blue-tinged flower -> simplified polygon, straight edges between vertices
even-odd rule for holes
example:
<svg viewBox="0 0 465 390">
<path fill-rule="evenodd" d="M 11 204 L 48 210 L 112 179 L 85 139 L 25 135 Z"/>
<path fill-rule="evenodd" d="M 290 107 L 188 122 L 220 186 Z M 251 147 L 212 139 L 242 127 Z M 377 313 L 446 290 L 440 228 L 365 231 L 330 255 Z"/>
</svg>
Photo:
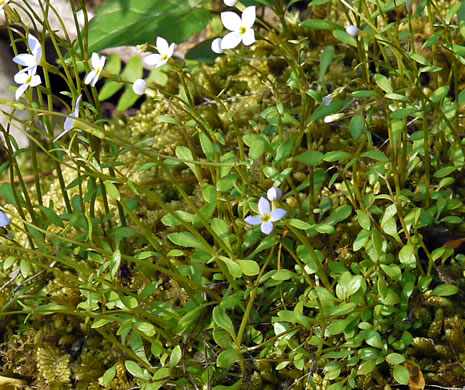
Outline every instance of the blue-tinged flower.
<svg viewBox="0 0 465 390">
<path fill-rule="evenodd" d="M 359 28 L 353 25 L 350 25 L 346 27 L 346 31 L 349 35 L 354 36 L 356 36 L 358 34 L 359 30 Z"/>
<path fill-rule="evenodd" d="M 147 85 L 144 79 L 137 79 L 133 84 L 132 88 L 135 94 L 139 95 L 143 95 L 145 92 Z"/>
<path fill-rule="evenodd" d="M 11 224 L 10 220 L 6 214 L 4 212 L 0 211 L 0 227 L 5 227 Z"/>
<path fill-rule="evenodd" d="M 212 51 L 218 54 L 224 53 L 221 47 L 222 38 L 217 38 L 213 40 L 211 44 Z"/>
<path fill-rule="evenodd" d="M 80 104 L 82 97 L 82 93 L 78 98 L 76 102 L 75 109 L 74 113 L 70 114 L 70 116 L 65 120 L 64 127 L 64 131 L 56 137 L 53 141 L 54 143 L 58 140 L 71 130 L 73 129 L 76 120 L 79 116 L 79 110 Z"/>
<path fill-rule="evenodd" d="M 21 71 L 15 74 L 14 79 L 15 83 L 21 84 L 17 89 L 15 95 L 16 100 L 20 100 L 19 99 L 29 86 L 34 87 L 41 84 L 41 80 L 40 76 L 35 74 L 36 67 L 32 67 L 25 72 Z"/>
<path fill-rule="evenodd" d="M 257 225 L 261 224 L 261 230 L 264 234 L 269 235 L 273 231 L 274 227 L 273 222 L 279 221 L 286 215 L 287 211 L 279 208 L 271 211 L 271 206 L 269 201 L 265 198 L 261 197 L 258 204 L 259 216 L 255 217 L 249 216 L 245 218 L 245 222 L 251 225 Z"/>
<path fill-rule="evenodd" d="M 92 87 L 95 87 L 96 84 L 104 67 L 106 61 L 106 57 L 104 56 L 98 57 L 100 56 L 96 53 L 92 53 L 91 61 L 92 63 L 92 67 L 93 69 L 89 72 L 84 80 L 85 84 L 91 84 Z"/>
<path fill-rule="evenodd" d="M 271 187 L 267 192 L 267 198 L 271 201 L 277 201 L 281 199 L 282 195 L 282 190 L 277 187 Z"/>
<path fill-rule="evenodd" d="M 333 102 L 331 101 L 333 101 L 329 95 L 327 95 L 323 97 L 322 100 L 323 105 L 328 106 Z"/>
<path fill-rule="evenodd" d="M 28 39 L 28 44 L 31 54 L 25 53 L 19 54 L 13 58 L 13 62 L 26 67 L 20 71 L 25 73 L 31 69 L 35 74 L 37 66 L 39 66 L 42 56 L 42 47 L 38 39 L 31 34 L 29 34 Z"/>
<path fill-rule="evenodd" d="M 166 64 L 173 54 L 176 46 L 175 42 L 168 45 L 167 40 L 161 37 L 157 37 L 156 46 L 159 53 L 157 54 L 151 54 L 144 58 L 144 62 L 148 65 L 158 68 Z"/>
<path fill-rule="evenodd" d="M 241 17 L 233 12 L 225 12 L 221 13 L 221 19 L 225 28 L 231 31 L 221 41 L 221 50 L 232 49 L 239 45 L 242 41 L 244 45 L 248 46 L 252 44 L 256 41 L 254 31 L 252 27 L 255 22 L 256 16 L 256 6 L 250 6 L 245 9 Z"/>
</svg>

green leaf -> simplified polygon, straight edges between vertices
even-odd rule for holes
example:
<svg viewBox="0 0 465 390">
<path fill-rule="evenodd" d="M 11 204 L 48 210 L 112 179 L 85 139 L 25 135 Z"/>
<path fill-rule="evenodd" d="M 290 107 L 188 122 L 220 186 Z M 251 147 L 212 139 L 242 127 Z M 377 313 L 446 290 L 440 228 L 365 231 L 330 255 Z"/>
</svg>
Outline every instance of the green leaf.
<svg viewBox="0 0 465 390">
<path fill-rule="evenodd" d="M 381 162 L 385 163 L 389 161 L 389 159 L 383 152 L 376 150 L 371 150 L 373 151 L 368 151 L 361 154 L 360 156 L 362 157 L 366 157 L 377 160 Z"/>
<path fill-rule="evenodd" d="M 350 153 L 343 151 L 332 151 L 325 154 L 323 160 L 327 162 L 335 162 L 337 161 L 342 162 L 352 156 Z"/>
<path fill-rule="evenodd" d="M 274 280 L 283 281 L 291 279 L 294 275 L 295 277 L 295 273 L 286 269 L 280 269 L 274 274 L 273 274 L 271 278 Z"/>
<path fill-rule="evenodd" d="M 376 362 L 373 360 L 369 360 L 362 363 L 361 363 L 357 371 L 357 375 L 361 375 L 364 376 L 370 373 L 374 370 L 376 366 Z"/>
<path fill-rule="evenodd" d="M 388 93 L 392 93 L 393 91 L 392 86 L 389 80 L 384 75 L 380 74 L 375 74 L 374 78 L 376 83 L 380 89 L 381 88 L 384 92 Z"/>
<path fill-rule="evenodd" d="M 256 261 L 250 260 L 237 260 L 243 273 L 248 276 L 251 276 L 258 275 L 260 271 L 260 268 Z"/>
<path fill-rule="evenodd" d="M 300 25 L 301 27 L 314 29 L 317 30 L 343 30 L 342 26 L 341 26 L 337 24 L 326 20 L 314 19 L 310 19 L 303 21 Z"/>
<path fill-rule="evenodd" d="M 318 151 L 308 151 L 298 155 L 295 159 L 295 160 L 308 165 L 313 166 L 320 164 L 323 160 L 324 154 Z"/>
<path fill-rule="evenodd" d="M 328 336 L 333 336 L 341 333 L 344 332 L 351 321 L 350 319 L 345 319 L 341 320 L 337 320 L 331 323 L 327 329 L 326 330 L 325 334 Z"/>
<path fill-rule="evenodd" d="M 239 357 L 239 352 L 235 349 L 228 349 L 224 351 L 223 351 L 218 355 L 217 360 L 217 366 L 223 368 L 227 370 L 237 361 Z"/>
<path fill-rule="evenodd" d="M 403 363 L 406 360 L 404 356 L 400 354 L 396 353 L 390 353 L 390 354 L 386 356 L 386 362 L 389 364 L 394 365 Z"/>
<path fill-rule="evenodd" d="M 182 351 L 180 346 L 179 345 L 175 345 L 177 346 L 172 350 L 170 357 L 169 365 L 171 369 L 175 368 L 177 364 L 178 364 L 182 357 Z"/>
<path fill-rule="evenodd" d="M 449 90 L 449 86 L 442 86 L 435 90 L 431 96 L 430 97 L 431 101 L 435 103 L 440 102 L 447 94 Z"/>
<path fill-rule="evenodd" d="M 438 178 L 442 178 L 447 176 L 456 170 L 456 167 L 452 166 L 448 166 L 446 167 L 440 168 L 439 170 L 434 173 L 434 177 Z"/>
<path fill-rule="evenodd" d="M 334 46 L 328 46 L 324 51 L 321 56 L 320 59 L 320 68 L 319 81 L 322 81 L 327 70 L 333 59 L 335 52 Z"/>
<path fill-rule="evenodd" d="M 230 318 L 221 306 L 216 306 L 213 310 L 213 319 L 216 324 L 217 325 L 228 332 L 234 340 L 236 336 L 233 324 Z"/>
<path fill-rule="evenodd" d="M 214 39 L 210 39 L 201 42 L 190 49 L 185 55 L 185 59 L 192 60 L 204 63 L 210 63 L 214 62 L 218 54 L 214 53 L 211 48 L 211 44 Z"/>
<path fill-rule="evenodd" d="M 343 205 L 338 207 L 337 207 L 324 222 L 330 224 L 334 225 L 348 218 L 352 213 L 352 206 L 350 205 Z"/>
<path fill-rule="evenodd" d="M 354 139 L 358 139 L 362 134 L 365 130 L 365 122 L 363 117 L 359 115 L 354 115 L 350 122 L 349 127 L 351 134 Z"/>
<path fill-rule="evenodd" d="M 371 221 L 369 216 L 365 211 L 361 210 L 357 210 L 357 219 L 361 227 L 366 230 L 370 230 L 371 225 Z"/>
<path fill-rule="evenodd" d="M 381 337 L 379 333 L 375 331 L 371 331 L 365 341 L 366 341 L 367 344 L 373 347 L 380 349 L 382 349 L 384 345 L 383 344 Z"/>
<path fill-rule="evenodd" d="M 433 290 L 432 295 L 441 296 L 450 296 L 456 294 L 458 291 L 458 287 L 454 285 L 448 284 L 443 284 L 438 286 Z"/>
<path fill-rule="evenodd" d="M 399 255 L 399 259 L 401 263 L 410 267 L 411 268 L 415 268 L 416 266 L 416 260 L 413 248 L 410 244 L 407 244 L 400 250 Z"/>
<path fill-rule="evenodd" d="M 403 366 L 399 365 L 395 365 L 393 371 L 393 375 L 395 380 L 399 383 L 404 385 L 408 385 L 410 377 L 408 369 Z"/>
<path fill-rule="evenodd" d="M 104 181 L 105 188 L 110 197 L 117 200 L 120 200 L 120 194 L 117 188 L 111 181 L 107 180 Z"/>
<path fill-rule="evenodd" d="M 334 30 L 333 32 L 333 36 L 340 41 L 348 45 L 355 47 L 357 47 L 357 44 L 356 39 L 345 31 L 339 30 Z"/>
<path fill-rule="evenodd" d="M 186 247 L 203 248 L 203 244 L 195 237 L 189 232 L 181 232 L 177 233 L 172 233 L 168 235 L 168 239 L 174 243 L 174 244 L 179 246 Z"/>
<path fill-rule="evenodd" d="M 116 364 L 114 365 L 105 371 L 105 372 L 102 379 L 104 385 L 108 385 L 115 377 L 116 373 Z"/>
<path fill-rule="evenodd" d="M 133 46 L 147 42 L 152 43 L 157 36 L 169 38 L 175 42 L 184 42 L 192 36 L 205 28 L 211 17 L 211 13 L 205 9 L 196 6 L 200 3 L 206 3 L 206 0 L 199 0 L 194 2 L 190 0 L 106 0 L 96 12 L 96 16 L 91 21 L 89 27 L 89 53 L 98 52 L 104 49 L 124 45 Z"/>
<path fill-rule="evenodd" d="M 151 324 L 147 322 L 135 321 L 132 324 L 133 327 L 146 335 L 150 337 L 154 336 L 156 331 L 154 325 Z"/>
<path fill-rule="evenodd" d="M 124 364 L 128 372 L 133 376 L 137 378 L 144 379 L 148 380 L 151 377 L 147 370 L 140 367 L 139 364 L 134 361 L 130 360 L 126 360 Z"/>
</svg>

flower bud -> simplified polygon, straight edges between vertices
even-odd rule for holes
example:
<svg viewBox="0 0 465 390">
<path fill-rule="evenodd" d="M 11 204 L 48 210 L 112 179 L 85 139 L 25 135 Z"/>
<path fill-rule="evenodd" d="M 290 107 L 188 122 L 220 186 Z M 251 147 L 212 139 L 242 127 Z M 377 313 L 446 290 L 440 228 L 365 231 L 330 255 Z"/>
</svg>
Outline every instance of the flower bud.
<svg viewBox="0 0 465 390">
<path fill-rule="evenodd" d="M 279 188 L 275 187 L 271 187 L 267 192 L 267 196 L 270 201 L 275 201 L 280 200 L 282 196 L 282 192 Z"/>
</svg>

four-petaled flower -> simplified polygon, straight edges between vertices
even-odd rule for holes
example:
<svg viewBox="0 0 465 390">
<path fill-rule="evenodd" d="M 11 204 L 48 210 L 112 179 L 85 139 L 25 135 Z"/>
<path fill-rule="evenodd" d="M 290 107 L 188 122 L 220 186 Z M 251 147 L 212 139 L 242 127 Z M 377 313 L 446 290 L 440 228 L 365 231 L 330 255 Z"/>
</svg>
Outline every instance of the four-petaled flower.
<svg viewBox="0 0 465 390">
<path fill-rule="evenodd" d="M 71 130 L 73 129 L 76 120 L 79 116 L 79 111 L 80 103 L 82 98 L 82 94 L 81 94 L 76 101 L 75 110 L 68 118 L 66 118 L 64 125 L 64 131 L 56 137 L 53 141 L 54 143 Z"/>
<path fill-rule="evenodd" d="M 285 216 L 287 212 L 283 209 L 279 208 L 272 211 L 271 210 L 270 202 L 265 198 L 261 197 L 258 204 L 259 216 L 255 217 L 249 216 L 245 218 L 245 222 L 251 225 L 257 225 L 261 224 L 261 230 L 264 234 L 269 235 L 273 231 L 274 227 L 273 222 L 279 221 L 281 219 Z"/>
<path fill-rule="evenodd" d="M 16 100 L 18 100 L 26 90 L 29 86 L 34 87 L 41 84 L 41 80 L 40 76 L 35 74 L 35 67 L 26 71 L 25 72 L 21 71 L 14 75 L 14 80 L 16 83 L 21 84 L 17 89 L 15 95 Z"/>
<path fill-rule="evenodd" d="M 42 56 L 42 48 L 40 43 L 37 38 L 30 34 L 29 33 L 28 42 L 29 49 L 32 54 L 26 53 L 19 54 L 13 58 L 13 62 L 26 67 L 19 72 L 26 72 L 31 69 L 35 74 L 38 64 L 39 66 Z"/>
<path fill-rule="evenodd" d="M 137 79 L 133 84 L 132 88 L 133 88 L 134 93 L 138 95 L 143 95 L 147 86 L 145 80 L 141 79 Z"/>
<path fill-rule="evenodd" d="M 91 58 L 92 66 L 93 69 L 88 73 L 85 79 L 85 84 L 91 84 L 92 87 L 95 87 L 96 84 L 104 67 L 106 59 L 105 55 L 100 57 L 97 53 L 93 53 Z"/>
<path fill-rule="evenodd" d="M 4 212 L 0 211 L 0 227 L 5 227 L 11 224 L 10 220 L 6 214 Z"/>
<path fill-rule="evenodd" d="M 3 8 L 3 7 L 11 0 L 0 0 L 0 12 Z"/>
<path fill-rule="evenodd" d="M 250 6 L 245 9 L 241 19 L 235 12 L 225 12 L 221 13 L 221 19 L 225 28 L 231 31 L 221 41 L 221 50 L 232 49 L 239 45 L 242 41 L 247 47 L 255 42 L 255 34 L 252 28 L 256 17 L 256 6 Z"/>
<path fill-rule="evenodd" d="M 168 46 L 168 42 L 162 37 L 157 37 L 156 46 L 159 54 L 151 54 L 144 58 L 144 62 L 148 65 L 158 68 L 162 66 L 168 62 L 169 58 L 171 58 L 174 52 L 174 49 L 176 45 L 175 42 Z"/>
</svg>

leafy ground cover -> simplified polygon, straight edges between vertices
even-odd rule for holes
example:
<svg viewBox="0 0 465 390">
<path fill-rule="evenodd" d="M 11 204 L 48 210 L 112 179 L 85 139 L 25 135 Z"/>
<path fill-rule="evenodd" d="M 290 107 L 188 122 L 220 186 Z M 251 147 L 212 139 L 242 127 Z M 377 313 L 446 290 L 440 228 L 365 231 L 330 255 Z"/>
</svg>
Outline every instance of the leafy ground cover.
<svg viewBox="0 0 465 390">
<path fill-rule="evenodd" d="M 44 1 L 42 19 L 23 3 L 33 22 L 43 25 L 44 32 L 18 19 L 14 8 L 22 6 L 13 0 L 2 3 L 18 69 L 16 101 L 0 100 L 3 105 L 30 111 L 26 124 L 4 111 L 12 126 L 26 125 L 31 147 L 19 150 L 6 127 L 1 182 L 0 307 L 2 379 L 12 384 L 43 389 L 169 389 L 326 389 L 453 388 L 464 386 L 464 214 L 463 69 L 465 8 L 459 3 L 314 0 L 297 12 L 293 1 L 195 2 L 162 2 L 173 10 L 168 16 L 157 11 L 157 1 L 105 1 L 93 20 L 80 29 L 76 43 L 60 39 L 45 23 L 53 5 Z M 116 44 L 138 44 L 151 54 L 143 60 L 153 69 L 145 79 L 140 57 L 123 66 L 117 57 L 107 58 L 96 52 Z M 208 39 L 189 51 L 184 60 L 175 57 L 174 45 L 207 27 Z M 106 119 L 101 102 L 118 94 L 118 116 Z M 42 50 L 46 37 L 55 47 L 59 61 L 50 64 Z M 65 91 L 53 92 L 49 75 L 59 75 L 69 88 Z M 121 112 L 140 102 L 145 97 L 135 116 Z M 61 103 L 67 108 L 67 116 L 53 109 Z M 27 44 L 27 52 L 18 52 L 18 41 Z M 86 10 L 82 1 L 73 11 Z"/>
</svg>

